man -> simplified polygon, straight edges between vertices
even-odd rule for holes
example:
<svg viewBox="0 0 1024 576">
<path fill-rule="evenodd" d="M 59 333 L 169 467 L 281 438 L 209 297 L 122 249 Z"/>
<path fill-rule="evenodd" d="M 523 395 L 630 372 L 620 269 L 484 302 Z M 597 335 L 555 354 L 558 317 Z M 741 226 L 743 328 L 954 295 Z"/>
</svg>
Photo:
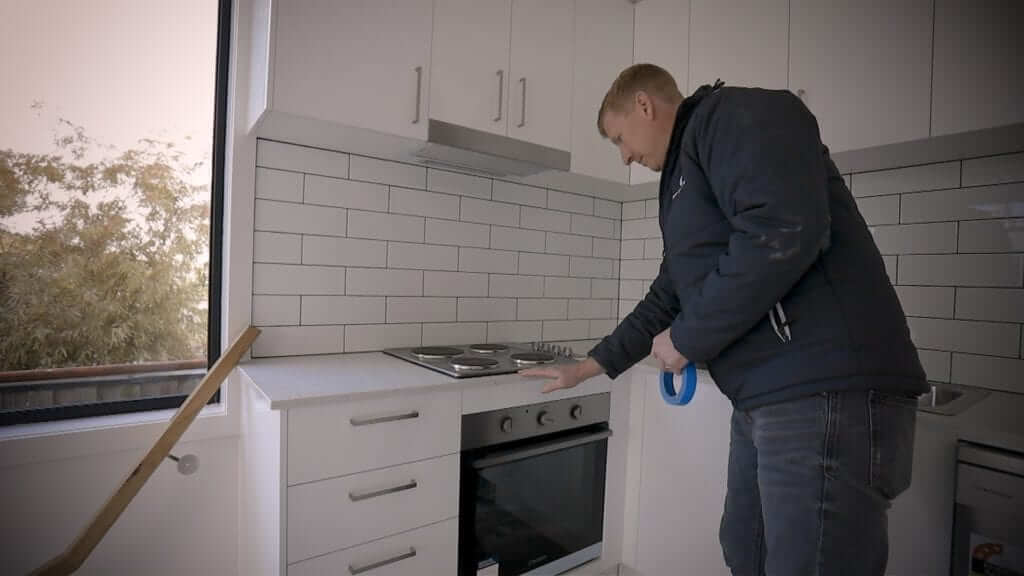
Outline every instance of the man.
<svg viewBox="0 0 1024 576">
<path fill-rule="evenodd" d="M 544 390 L 571 387 L 602 372 L 614 378 L 651 352 L 667 371 L 678 372 L 689 362 L 706 363 L 716 384 L 733 404 L 727 495 L 719 534 L 726 562 L 735 575 L 882 575 L 888 558 L 887 508 L 910 484 L 916 399 L 928 387 L 902 311 L 870 232 L 820 138 L 815 118 L 790 92 L 705 85 L 684 100 L 668 72 L 648 63 L 625 69 L 610 88 L 598 114 L 598 128 L 620 151 L 622 159 L 661 172 L 658 215 L 665 246 L 660 271 L 642 302 L 580 363 L 525 372 L 553 379 Z"/>
</svg>

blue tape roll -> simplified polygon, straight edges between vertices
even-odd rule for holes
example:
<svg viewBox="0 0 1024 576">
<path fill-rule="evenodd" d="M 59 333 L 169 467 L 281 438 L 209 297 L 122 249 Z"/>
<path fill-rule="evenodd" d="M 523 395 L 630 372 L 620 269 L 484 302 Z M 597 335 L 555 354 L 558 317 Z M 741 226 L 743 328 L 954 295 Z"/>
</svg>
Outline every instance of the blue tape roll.
<svg viewBox="0 0 1024 576">
<path fill-rule="evenodd" d="M 660 390 L 663 398 L 669 405 L 686 405 L 691 401 L 695 393 L 697 379 L 696 368 L 693 363 L 688 363 L 684 369 L 682 375 L 682 383 L 677 392 L 674 381 L 676 376 L 671 372 L 663 372 L 661 376 L 661 383 Z"/>
</svg>

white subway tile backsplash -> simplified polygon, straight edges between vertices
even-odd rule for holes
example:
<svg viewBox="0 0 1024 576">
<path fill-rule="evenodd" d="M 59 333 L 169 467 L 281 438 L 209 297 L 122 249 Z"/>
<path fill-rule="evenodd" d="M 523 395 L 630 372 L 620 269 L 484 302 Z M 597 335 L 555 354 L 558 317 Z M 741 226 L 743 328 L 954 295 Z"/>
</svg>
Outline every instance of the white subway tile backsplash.
<svg viewBox="0 0 1024 576">
<path fill-rule="evenodd" d="M 659 204 L 657 199 L 650 199 L 645 201 L 645 216 L 648 218 L 658 218 Z"/>
<path fill-rule="evenodd" d="M 298 203 L 302 202 L 303 192 L 303 173 L 298 173 L 257 167 L 256 172 L 255 197 L 261 199 L 285 201 Z"/>
<path fill-rule="evenodd" d="M 459 248 L 459 270 L 465 272 L 500 273 L 513 273 L 517 271 L 517 262 L 518 256 L 516 252 L 511 252 L 470 248 Z"/>
<path fill-rule="evenodd" d="M 414 215 L 455 220 L 459 219 L 460 201 L 458 196 L 423 191 L 397 187 L 391 187 L 389 209 L 391 213 Z"/>
<path fill-rule="evenodd" d="M 1024 218 L 1020 219 L 1004 220 L 969 221 L 959 223 L 959 235 L 958 250 L 962 253 L 991 253 L 1024 252 Z"/>
<path fill-rule="evenodd" d="M 589 215 L 593 215 L 594 211 L 594 198 L 589 196 L 585 196 L 560 192 L 555 190 L 549 190 L 547 207 L 551 209 Z"/>
<path fill-rule="evenodd" d="M 612 333 L 617 326 L 617 321 L 614 319 L 603 319 L 601 320 L 590 320 L 589 327 L 589 338 L 602 338 Z"/>
<path fill-rule="evenodd" d="M 424 296 L 445 296 L 484 297 L 488 296 L 488 275 L 481 273 L 426 271 L 424 275 Z"/>
<path fill-rule="evenodd" d="M 542 336 L 542 325 L 540 321 L 514 321 L 510 322 L 491 322 L 487 324 L 487 343 L 506 342 L 519 342 L 523 343 L 540 341 Z"/>
<path fill-rule="evenodd" d="M 588 299 L 584 300 L 569 300 L 568 319 L 606 319 L 614 317 L 614 301 L 605 299 Z"/>
<path fill-rule="evenodd" d="M 873 172 L 854 174 L 852 181 L 852 193 L 856 196 L 860 197 L 929 190 L 935 190 L 960 187 L 960 161 L 946 163 L 918 166 Z"/>
<path fill-rule="evenodd" d="M 571 218 L 571 233 L 606 238 L 614 238 L 614 220 L 576 214 L 573 214 Z"/>
<path fill-rule="evenodd" d="M 619 304 L 619 309 L 618 318 L 623 319 L 635 309 L 638 304 L 640 300 L 628 299 L 620 299 Z"/>
<path fill-rule="evenodd" d="M 624 202 L 622 206 L 622 221 L 642 219 L 645 218 L 645 201 L 636 201 L 632 202 Z"/>
<path fill-rule="evenodd" d="M 544 296 L 551 298 L 587 298 L 591 296 L 591 280 L 582 278 L 572 278 L 546 277 L 544 280 Z"/>
<path fill-rule="evenodd" d="M 456 322 L 456 298 L 424 297 L 387 297 L 387 323 L 446 322 Z"/>
<path fill-rule="evenodd" d="M 897 286 L 896 286 L 895 289 L 906 315 L 939 318 L 953 318 L 954 302 L 954 287 Z"/>
<path fill-rule="evenodd" d="M 570 264 L 569 275 L 575 277 L 600 278 L 616 278 L 618 271 L 616 260 L 595 258 L 579 257 L 574 256 L 570 258 Z"/>
<path fill-rule="evenodd" d="M 887 256 L 882 256 L 885 269 L 891 283 L 895 284 L 897 282 L 898 274 L 898 256 L 885 255 Z"/>
<path fill-rule="evenodd" d="M 311 175 L 305 177 L 304 202 L 308 204 L 321 205 L 386 212 L 389 198 L 388 187 L 384 185 Z"/>
<path fill-rule="evenodd" d="M 330 325 L 383 323 L 385 319 L 385 298 L 381 297 L 355 296 L 303 296 L 301 304 L 301 325 Z"/>
<path fill-rule="evenodd" d="M 965 288 L 961 287 L 956 289 L 956 318 L 961 319 L 984 320 L 1024 323 L 1024 289 Z"/>
<path fill-rule="evenodd" d="M 517 319 L 521 321 L 532 320 L 542 320 L 567 319 L 567 300 L 561 299 L 549 299 L 525 298 L 519 300 L 517 306 Z"/>
<path fill-rule="evenodd" d="M 1022 257 L 1018 255 L 915 255 L 899 256 L 899 284 L 913 285 L 996 287 L 1020 287 L 1022 282 Z"/>
<path fill-rule="evenodd" d="M 513 227 L 518 226 L 520 206 L 515 205 L 465 197 L 461 199 L 461 214 L 460 219 L 464 221 Z"/>
<path fill-rule="evenodd" d="M 970 386 L 999 390 L 1016 393 L 1024 393 L 1024 360 L 1016 359 L 1000 358 L 953 353 L 951 379 L 953 383 Z"/>
<path fill-rule="evenodd" d="M 635 240 L 622 240 L 621 247 L 621 259 L 625 260 L 644 259 L 645 240 L 641 239 L 637 239 Z"/>
<path fill-rule="evenodd" d="M 491 248 L 495 249 L 506 250 L 534 252 L 544 252 L 545 248 L 545 232 L 532 230 L 526 230 L 518 228 L 511 228 L 496 226 L 492 226 L 491 233 Z"/>
<path fill-rule="evenodd" d="M 253 286 L 254 294 L 284 295 L 315 294 L 326 295 L 345 294 L 345 268 L 313 266 L 270 264 L 253 264 Z"/>
<path fill-rule="evenodd" d="M 254 232 L 253 262 L 266 263 L 280 263 L 299 264 L 301 260 L 301 243 L 302 239 L 301 235 L 265 232 Z"/>
<path fill-rule="evenodd" d="M 478 224 L 431 219 L 427 218 L 425 238 L 427 243 L 435 244 L 486 248 L 490 247 L 490 225 Z"/>
<path fill-rule="evenodd" d="M 381 350 L 388 348 L 421 346 L 422 324 L 390 324 L 388 325 L 355 325 L 345 326 L 345 352 L 357 352 Z"/>
<path fill-rule="evenodd" d="M 423 242 L 425 225 L 422 217 L 352 210 L 348 211 L 348 233 L 349 237 L 383 240 L 389 240 L 409 242 Z"/>
<path fill-rule="evenodd" d="M 842 176 L 845 184 L 848 190 L 852 190 L 852 175 L 850 174 L 845 174 Z"/>
<path fill-rule="evenodd" d="M 644 241 L 644 259 L 659 259 L 663 258 L 663 243 L 661 238 L 649 238 Z"/>
<path fill-rule="evenodd" d="M 1024 183 L 1014 183 L 981 187 L 918 193 L 902 195 L 900 213 L 902 223 L 1008 218 L 1024 216 Z"/>
<path fill-rule="evenodd" d="M 399 270 L 364 268 L 348 268 L 346 276 L 346 295 L 400 296 L 423 296 L 424 272 L 420 270 Z"/>
<path fill-rule="evenodd" d="M 913 341 L 918 347 L 922 348 L 1000 356 L 1019 357 L 1020 327 L 1016 324 L 936 319 L 909 317 L 908 321 Z"/>
<path fill-rule="evenodd" d="M 489 294 L 483 294 L 493 297 L 536 298 L 544 296 L 544 276 L 530 276 L 491 274 L 489 281 Z"/>
<path fill-rule="evenodd" d="M 518 273 L 528 275 L 565 276 L 569 274 L 569 256 L 543 254 L 521 253 L 519 256 L 519 264 Z"/>
<path fill-rule="evenodd" d="M 619 284 L 619 297 L 621 298 L 633 300 L 639 300 L 643 298 L 645 294 L 645 282 L 642 280 L 621 280 Z"/>
<path fill-rule="evenodd" d="M 422 346 L 468 345 L 485 342 L 487 335 L 487 323 L 428 323 L 422 325 Z"/>
<path fill-rule="evenodd" d="M 622 203 L 595 198 L 594 203 L 594 215 L 600 217 L 615 220 L 621 220 L 622 212 Z"/>
<path fill-rule="evenodd" d="M 620 259 L 620 249 L 621 241 L 612 239 L 593 238 L 593 256 L 599 258 L 608 258 L 616 260 Z M 577 255 L 588 256 L 591 254 L 578 254 Z"/>
<path fill-rule="evenodd" d="M 940 223 L 882 226 L 875 227 L 871 230 L 876 244 L 882 254 L 887 255 L 918 254 L 939 254 L 956 252 L 957 236 L 957 223 L 953 222 Z"/>
<path fill-rule="evenodd" d="M 657 238 L 661 237 L 661 232 L 657 218 L 646 218 L 640 220 L 624 221 L 622 224 L 622 230 L 621 232 L 623 240 L 636 239 Z"/>
<path fill-rule="evenodd" d="M 521 221 L 520 226 L 524 228 L 564 233 L 570 231 L 571 215 L 566 213 L 525 206 L 522 209 Z"/>
<path fill-rule="evenodd" d="M 591 279 L 592 288 L 591 290 L 593 298 L 604 299 L 614 299 L 618 298 L 619 281 L 615 279 Z"/>
<path fill-rule="evenodd" d="M 866 197 L 856 198 L 856 204 L 862 216 L 868 225 L 872 226 L 876 225 L 895 224 L 899 223 L 900 195 L 888 195 L 884 196 Z"/>
<path fill-rule="evenodd" d="M 426 188 L 426 168 L 422 167 L 371 158 L 360 156 L 351 156 L 350 179 L 355 180 L 421 189 Z"/>
<path fill-rule="evenodd" d="M 584 236 L 548 232 L 546 242 L 546 253 L 556 254 L 584 256 L 591 256 L 593 252 L 594 239 L 590 237 Z"/>
<path fill-rule="evenodd" d="M 255 221 L 254 230 L 259 231 L 313 234 L 333 236 L 344 236 L 346 232 L 346 210 L 342 209 L 299 204 L 266 200 L 255 200 Z"/>
<path fill-rule="evenodd" d="M 589 338 L 589 320 L 547 320 L 543 322 L 542 337 L 544 341 L 569 340 L 577 340 Z"/>
<path fill-rule="evenodd" d="M 487 199 L 491 198 L 492 183 L 490 179 L 469 175 L 434 169 L 430 167 L 427 171 L 427 189 L 432 191 Z"/>
<path fill-rule="evenodd" d="M 493 200 L 515 204 L 544 208 L 547 206 L 547 189 L 540 188 L 496 180 L 493 184 Z"/>
<path fill-rule="evenodd" d="M 446 270 L 455 271 L 459 269 L 459 248 L 451 246 L 438 246 L 432 245 L 388 242 L 388 268 L 404 268 L 426 270 Z"/>
<path fill-rule="evenodd" d="M 349 174 L 349 155 L 331 151 L 288 144 L 260 139 L 257 143 L 257 151 L 256 166 L 261 167 L 272 168 L 297 172 L 343 178 L 347 178 Z"/>
<path fill-rule="evenodd" d="M 657 277 L 662 260 L 658 260 L 636 260 L 622 261 L 620 265 L 620 272 L 621 278 L 629 280 L 651 280 Z"/>
<path fill-rule="evenodd" d="M 919 349 L 918 354 L 928 380 L 938 382 L 950 382 L 950 377 L 951 353 L 947 351 L 942 351 Z"/>
<path fill-rule="evenodd" d="M 1024 182 L 1024 153 L 1017 153 L 967 160 L 963 160 L 963 186 L 970 186 L 996 184 L 1012 182 Z"/>
<path fill-rule="evenodd" d="M 293 326 L 299 324 L 300 312 L 300 296 L 258 295 L 253 295 L 253 326 Z"/>
<path fill-rule="evenodd" d="M 386 242 L 375 240 L 367 240 L 348 238 L 336 238 L 316 236 L 305 236 L 302 243 L 303 253 L 302 259 L 304 264 L 320 264 L 342 266 L 373 267 L 385 267 L 387 255 L 386 248 Z"/>
<path fill-rule="evenodd" d="M 295 326 L 293 327 L 265 327 L 261 329 L 261 333 L 252 346 L 252 357 L 265 357 L 340 353 L 344 351 L 343 326 Z"/>
<path fill-rule="evenodd" d="M 511 298 L 458 298 L 457 315 L 459 322 L 484 322 L 516 320 L 516 300 Z"/>
</svg>

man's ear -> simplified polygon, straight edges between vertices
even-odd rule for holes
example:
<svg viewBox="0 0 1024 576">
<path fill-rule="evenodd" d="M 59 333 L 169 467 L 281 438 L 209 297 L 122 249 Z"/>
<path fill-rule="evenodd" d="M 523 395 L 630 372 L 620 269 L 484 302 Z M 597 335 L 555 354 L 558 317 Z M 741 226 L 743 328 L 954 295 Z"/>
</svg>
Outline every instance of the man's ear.
<svg viewBox="0 0 1024 576">
<path fill-rule="evenodd" d="M 654 116 L 654 104 L 649 94 L 641 90 L 635 93 L 634 98 L 634 107 L 635 111 L 640 113 L 645 120 L 653 120 Z"/>
</svg>

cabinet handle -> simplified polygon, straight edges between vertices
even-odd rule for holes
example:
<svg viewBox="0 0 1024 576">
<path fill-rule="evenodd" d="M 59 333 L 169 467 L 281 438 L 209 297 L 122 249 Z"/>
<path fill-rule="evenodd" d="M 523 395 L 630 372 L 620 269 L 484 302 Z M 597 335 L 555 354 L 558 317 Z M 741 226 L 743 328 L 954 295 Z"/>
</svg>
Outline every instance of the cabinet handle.
<svg viewBox="0 0 1024 576">
<path fill-rule="evenodd" d="M 412 411 L 407 413 L 394 415 L 365 418 L 351 418 L 349 423 L 353 426 L 363 426 L 382 423 L 418 418 L 420 414 L 418 411 Z"/>
<path fill-rule="evenodd" d="M 350 492 L 349 497 L 351 501 L 356 502 L 373 498 L 404 491 L 415 489 L 418 485 L 417 481 L 414 479 L 406 483 L 400 485 L 387 488 L 355 493 L 357 492 Z"/>
<path fill-rule="evenodd" d="M 410 547 L 408 551 L 387 559 L 361 565 L 356 565 L 350 564 L 348 568 L 349 572 L 353 576 L 376 569 L 380 567 L 399 562 L 403 560 L 415 557 L 417 554 L 416 548 Z"/>
<path fill-rule="evenodd" d="M 497 114 L 494 120 L 496 122 L 501 121 L 502 117 L 503 101 L 503 94 L 504 72 L 503 70 L 498 70 L 496 74 L 498 78 L 498 105 Z"/>
<path fill-rule="evenodd" d="M 521 115 L 521 120 L 517 127 L 523 128 L 526 124 L 526 92 L 527 94 L 526 78 L 522 77 L 520 81 L 522 88 Z"/>
<path fill-rule="evenodd" d="M 418 66 L 414 68 L 416 75 L 416 87 L 415 110 L 414 119 L 411 123 L 416 124 L 420 122 L 420 105 L 422 86 L 422 66 Z"/>
</svg>

